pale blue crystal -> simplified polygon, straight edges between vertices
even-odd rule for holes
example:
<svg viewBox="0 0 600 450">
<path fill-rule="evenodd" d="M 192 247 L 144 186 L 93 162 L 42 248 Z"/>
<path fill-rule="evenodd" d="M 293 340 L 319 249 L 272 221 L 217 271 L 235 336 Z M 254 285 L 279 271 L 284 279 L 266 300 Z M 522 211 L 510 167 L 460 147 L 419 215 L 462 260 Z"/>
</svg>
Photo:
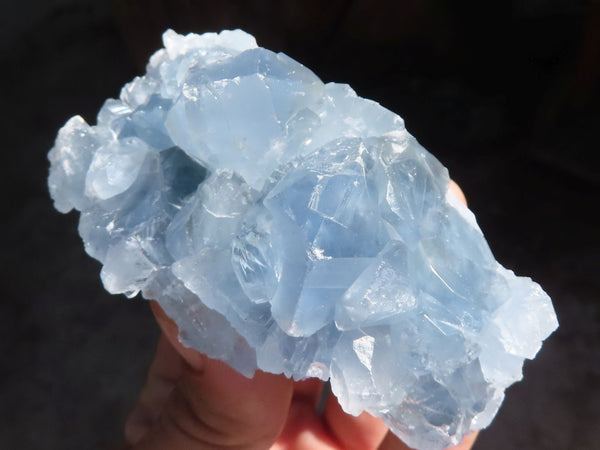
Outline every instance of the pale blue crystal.
<svg viewBox="0 0 600 450">
<path fill-rule="evenodd" d="M 182 343 L 226 362 L 249 377 L 257 368 L 298 378 L 316 377 L 329 381 L 344 410 L 355 415 L 363 411 L 382 417 L 392 430 L 413 447 L 436 450 L 459 442 L 466 433 L 489 425 L 502 401 L 505 388 L 522 377 L 523 358 L 533 358 L 544 340 L 558 325 L 551 301 L 536 283 L 516 276 L 495 261 L 472 213 L 449 192 L 448 171 L 407 132 L 401 118 L 374 102 L 358 97 L 348 85 L 321 82 L 310 70 L 285 55 L 257 47 L 253 37 L 239 30 L 181 36 L 169 30 L 163 36 L 165 47 L 152 56 L 145 75 L 124 86 L 119 100 L 107 100 L 98 115 L 98 125 L 90 126 L 77 115 L 62 127 L 50 155 L 49 189 L 59 211 L 81 210 L 79 230 L 89 254 L 103 263 L 101 276 L 107 291 L 156 299 L 178 325 Z"/>
</svg>

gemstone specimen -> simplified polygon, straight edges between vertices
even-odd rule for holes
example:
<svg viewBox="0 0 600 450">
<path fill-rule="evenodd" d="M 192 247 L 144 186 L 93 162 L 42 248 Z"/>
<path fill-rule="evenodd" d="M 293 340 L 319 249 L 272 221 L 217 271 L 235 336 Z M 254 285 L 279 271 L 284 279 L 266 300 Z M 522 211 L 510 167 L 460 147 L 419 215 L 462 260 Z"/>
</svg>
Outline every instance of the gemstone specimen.
<svg viewBox="0 0 600 450">
<path fill-rule="evenodd" d="M 106 100 L 93 127 L 76 115 L 63 126 L 50 153 L 49 188 L 57 209 L 65 213 L 74 208 L 81 211 L 79 230 L 87 252 L 104 264 L 100 275 L 108 292 L 155 299 L 180 328 L 180 341 L 251 376 L 257 368 L 301 379 L 314 376 L 329 381 L 344 410 L 353 415 L 365 411 L 382 418 L 410 447 L 434 450 L 458 443 L 467 432 L 488 426 L 502 402 L 505 388 L 522 377 L 523 359 L 535 357 L 543 341 L 558 325 L 550 299 L 531 279 L 518 277 L 495 261 L 472 213 L 450 193 L 448 171 L 406 131 L 402 118 L 374 102 L 357 96 L 347 84 L 324 83 L 312 72 L 286 55 L 258 47 L 253 37 L 239 30 L 183 36 L 169 30 L 163 35 L 165 47 L 151 57 L 146 74 L 125 85 L 118 100 Z"/>
</svg>

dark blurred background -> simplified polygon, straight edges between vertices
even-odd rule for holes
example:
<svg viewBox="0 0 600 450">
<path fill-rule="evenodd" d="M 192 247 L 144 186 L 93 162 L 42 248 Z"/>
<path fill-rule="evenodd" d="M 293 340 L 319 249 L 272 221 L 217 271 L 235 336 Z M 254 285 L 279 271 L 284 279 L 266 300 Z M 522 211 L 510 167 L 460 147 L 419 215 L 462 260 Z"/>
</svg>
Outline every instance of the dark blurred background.
<svg viewBox="0 0 600 450">
<path fill-rule="evenodd" d="M 140 389 L 159 334 L 145 302 L 107 295 L 98 280 L 100 265 L 86 256 L 76 231 L 78 214 L 62 215 L 54 211 L 46 189 L 47 155 L 59 128 L 71 115 L 80 114 L 91 124 L 105 98 L 118 96 L 120 86 L 142 72 L 148 56 L 160 46 L 160 35 L 168 26 L 183 34 L 240 27 L 255 35 L 260 45 L 286 53 L 313 69 L 325 81 L 349 82 L 364 97 L 372 98 L 404 117 L 409 131 L 450 169 L 451 175 L 462 187 L 495 254 L 504 265 L 541 283 L 553 298 L 561 325 L 534 361 L 526 363 L 524 381 L 510 388 L 504 405 L 490 428 L 482 433 L 474 449 L 599 449 L 600 421 L 600 243 L 598 150 L 600 62 L 600 2 L 579 0 L 452 1 L 448 0 L 219 1 L 167 0 L 46 0 L 17 2 L 0 0 L 0 107 L 2 175 L 1 272 L 3 291 L 0 314 L 0 449 L 112 449 L 122 441 L 122 424 Z"/>
</svg>

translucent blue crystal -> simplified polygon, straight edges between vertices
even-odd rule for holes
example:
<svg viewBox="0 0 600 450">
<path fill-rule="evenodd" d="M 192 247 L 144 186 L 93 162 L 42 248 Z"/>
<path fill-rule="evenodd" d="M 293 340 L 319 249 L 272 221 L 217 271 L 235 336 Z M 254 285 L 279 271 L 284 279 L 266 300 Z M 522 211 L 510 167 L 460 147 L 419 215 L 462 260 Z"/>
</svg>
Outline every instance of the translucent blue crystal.
<svg viewBox="0 0 600 450">
<path fill-rule="evenodd" d="M 64 124 L 50 153 L 49 189 L 59 211 L 81 210 L 79 230 L 89 254 L 103 263 L 101 276 L 107 291 L 156 299 L 179 326 L 181 342 L 227 363 L 249 377 L 257 368 L 301 379 L 314 376 L 329 381 L 343 408 L 352 415 L 365 411 L 382 418 L 409 446 L 434 450 L 458 443 L 465 434 L 488 425 L 502 402 L 505 388 L 522 377 L 522 360 L 536 356 L 542 342 L 558 325 L 550 299 L 534 281 L 516 276 L 495 261 L 472 213 L 450 193 L 448 171 L 407 132 L 401 118 L 372 101 L 358 97 L 348 85 L 324 83 L 307 68 L 283 54 L 259 48 L 252 36 L 239 30 L 183 36 L 167 30 L 163 48 L 151 57 L 146 74 L 125 85 L 118 100 L 106 100 L 93 127 L 77 115 Z"/>
</svg>

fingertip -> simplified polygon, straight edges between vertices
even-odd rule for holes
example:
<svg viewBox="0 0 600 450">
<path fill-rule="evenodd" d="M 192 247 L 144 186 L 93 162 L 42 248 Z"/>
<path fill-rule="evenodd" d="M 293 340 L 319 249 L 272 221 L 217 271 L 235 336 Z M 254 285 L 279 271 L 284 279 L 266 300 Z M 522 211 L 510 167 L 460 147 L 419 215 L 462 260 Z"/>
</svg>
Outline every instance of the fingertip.
<svg viewBox="0 0 600 450">
<path fill-rule="evenodd" d="M 288 414 L 285 426 L 276 443 L 270 450 L 289 450 L 293 449 L 300 450 L 339 450 L 341 447 L 330 434 L 321 418 L 316 414 L 314 406 L 308 397 L 292 401 Z"/>
<path fill-rule="evenodd" d="M 245 377 L 221 361 L 205 358 L 202 372 L 189 371 L 181 386 L 182 391 L 188 402 L 189 410 L 207 426 L 202 437 L 205 442 L 227 446 L 236 446 L 242 448 L 265 448 L 272 444 L 283 429 L 292 397 L 293 385 L 292 381 L 284 376 L 257 371 L 252 378 Z"/>
<path fill-rule="evenodd" d="M 181 356 L 188 365 L 194 370 L 199 372 L 203 370 L 206 360 L 206 356 L 191 348 L 184 346 L 179 340 L 179 332 L 176 324 L 164 311 L 157 301 L 151 300 L 150 305 L 151 309 L 164 335 L 172 346 Z"/>
<path fill-rule="evenodd" d="M 449 191 L 456 197 L 466 206 L 467 206 L 467 202 L 466 197 L 463 192 L 461 188 L 459 187 L 457 183 L 452 180 L 450 180 L 449 185 Z"/>
<path fill-rule="evenodd" d="M 479 431 L 477 431 L 465 436 L 465 437 L 461 443 L 454 447 L 452 447 L 446 450 L 470 450 L 474 444 L 476 440 L 479 433 Z"/>
<path fill-rule="evenodd" d="M 325 409 L 324 416 L 328 424 L 331 431 L 342 444 L 344 449 L 353 450 L 359 450 L 376 449 L 380 444 L 386 435 L 388 429 L 381 419 L 364 412 L 358 416 L 352 416 L 344 411 L 334 395 L 331 395 Z"/>
<path fill-rule="evenodd" d="M 161 443 L 186 442 L 187 448 L 216 448 L 232 446 L 242 448 L 266 448 L 275 441 L 284 426 L 293 392 L 293 382 L 285 376 L 256 371 L 252 378 L 247 378 L 223 362 L 206 356 L 191 348 L 185 347 L 178 339 L 178 326 L 167 315 L 157 302 L 151 301 L 151 308 L 159 325 L 163 331 L 165 337 L 185 362 L 182 375 L 167 405 L 161 429 L 152 438 Z"/>
</svg>

